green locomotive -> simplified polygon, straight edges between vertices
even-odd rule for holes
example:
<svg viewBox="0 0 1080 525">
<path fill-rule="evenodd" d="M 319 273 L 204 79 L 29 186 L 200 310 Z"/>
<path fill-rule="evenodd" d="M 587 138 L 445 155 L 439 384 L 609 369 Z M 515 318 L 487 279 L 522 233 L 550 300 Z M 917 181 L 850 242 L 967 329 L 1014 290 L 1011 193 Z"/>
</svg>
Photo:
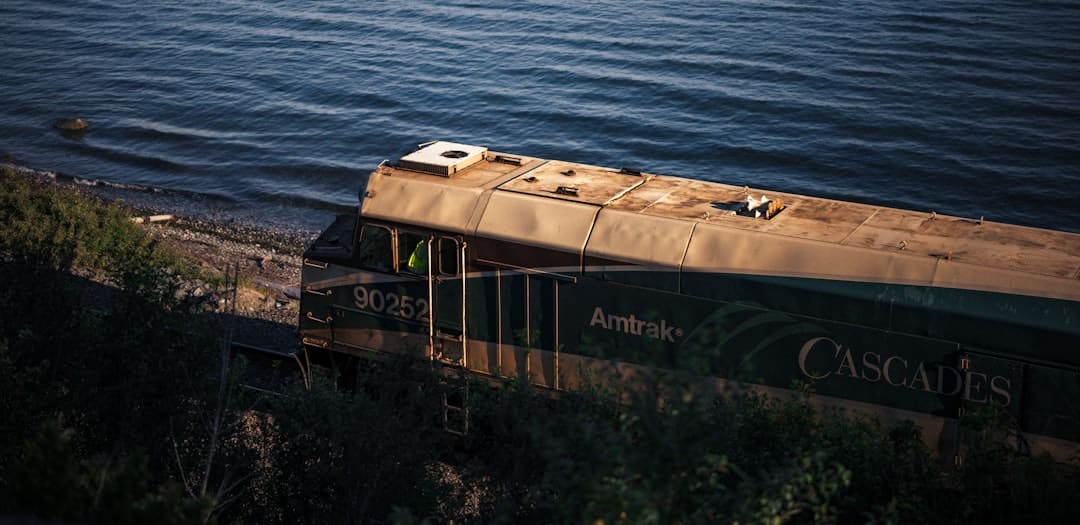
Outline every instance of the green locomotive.
<svg viewBox="0 0 1080 525">
<path fill-rule="evenodd" d="M 1080 398 L 1080 235 L 672 177 L 493 152 L 482 147 L 434 141 L 392 163 L 384 162 L 369 176 L 357 215 L 341 216 L 309 247 L 304 258 L 300 328 L 306 350 L 330 356 L 410 355 L 465 372 L 496 377 L 523 377 L 539 388 L 557 391 L 576 388 L 586 376 L 622 382 L 656 369 L 681 371 L 718 391 L 735 384 L 781 395 L 796 381 L 813 382 L 816 402 L 886 417 L 912 419 L 922 427 L 925 439 L 943 454 L 951 453 L 957 418 L 963 410 L 995 402 L 1014 415 L 1030 447 L 1063 456 L 1074 453 L 1080 437 L 1080 412 L 1071 402 Z"/>
</svg>

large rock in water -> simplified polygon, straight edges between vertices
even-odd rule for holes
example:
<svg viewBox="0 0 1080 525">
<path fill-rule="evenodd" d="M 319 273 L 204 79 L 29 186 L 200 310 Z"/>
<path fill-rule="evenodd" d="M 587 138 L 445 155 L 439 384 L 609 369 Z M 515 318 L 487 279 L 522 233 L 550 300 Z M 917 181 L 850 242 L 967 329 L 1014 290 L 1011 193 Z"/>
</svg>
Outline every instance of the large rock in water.
<svg viewBox="0 0 1080 525">
<path fill-rule="evenodd" d="M 65 131 L 83 131 L 89 127 L 89 123 L 81 118 L 60 118 L 62 119 L 57 119 L 53 122 L 53 126 L 58 129 Z"/>
</svg>

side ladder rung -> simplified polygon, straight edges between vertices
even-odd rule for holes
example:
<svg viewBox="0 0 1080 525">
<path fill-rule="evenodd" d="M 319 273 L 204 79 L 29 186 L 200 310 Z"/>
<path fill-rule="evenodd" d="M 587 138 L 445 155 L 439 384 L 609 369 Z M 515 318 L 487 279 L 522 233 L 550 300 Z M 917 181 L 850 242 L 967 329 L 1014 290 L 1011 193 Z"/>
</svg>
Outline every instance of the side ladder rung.
<svg viewBox="0 0 1080 525">
<path fill-rule="evenodd" d="M 443 421 L 444 430 L 449 433 L 460 436 L 464 436 L 468 433 L 469 421 L 469 413 L 467 401 L 467 396 L 468 388 L 467 384 L 459 386 L 446 384 L 442 395 Z"/>
</svg>

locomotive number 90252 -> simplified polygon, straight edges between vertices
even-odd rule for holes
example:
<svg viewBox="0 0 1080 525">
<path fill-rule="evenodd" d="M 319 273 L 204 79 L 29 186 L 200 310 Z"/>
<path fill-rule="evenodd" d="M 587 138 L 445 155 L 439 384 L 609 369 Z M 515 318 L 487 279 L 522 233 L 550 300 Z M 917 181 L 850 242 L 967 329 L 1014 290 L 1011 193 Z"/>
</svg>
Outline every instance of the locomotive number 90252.
<svg viewBox="0 0 1080 525">
<path fill-rule="evenodd" d="M 353 292 L 354 306 L 359 309 L 415 321 L 427 321 L 429 314 L 430 307 L 427 298 L 416 298 L 406 295 L 401 295 L 394 292 L 384 292 L 378 289 L 369 289 L 364 286 L 355 286 Z"/>
</svg>

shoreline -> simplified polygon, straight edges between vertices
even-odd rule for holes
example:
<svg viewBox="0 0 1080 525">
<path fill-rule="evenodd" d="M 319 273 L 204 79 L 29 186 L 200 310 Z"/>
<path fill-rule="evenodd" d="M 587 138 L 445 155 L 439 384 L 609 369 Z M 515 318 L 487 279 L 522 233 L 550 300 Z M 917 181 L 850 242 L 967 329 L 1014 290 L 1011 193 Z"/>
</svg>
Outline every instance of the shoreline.
<svg viewBox="0 0 1080 525">
<path fill-rule="evenodd" d="M 10 169 L 19 174 L 40 182 L 67 188 L 130 208 L 136 217 L 166 214 L 174 216 L 173 226 L 196 232 L 202 232 L 233 241 L 278 252 L 300 255 L 305 248 L 321 231 L 312 225 L 306 228 L 287 225 L 279 220 L 271 220 L 253 214 L 249 209 L 247 213 L 238 213 L 236 209 L 228 209 L 223 202 L 215 202 L 208 197 L 134 185 L 116 184 L 41 168 L 32 167 L 12 162 L 0 162 L 0 169 Z"/>
</svg>

